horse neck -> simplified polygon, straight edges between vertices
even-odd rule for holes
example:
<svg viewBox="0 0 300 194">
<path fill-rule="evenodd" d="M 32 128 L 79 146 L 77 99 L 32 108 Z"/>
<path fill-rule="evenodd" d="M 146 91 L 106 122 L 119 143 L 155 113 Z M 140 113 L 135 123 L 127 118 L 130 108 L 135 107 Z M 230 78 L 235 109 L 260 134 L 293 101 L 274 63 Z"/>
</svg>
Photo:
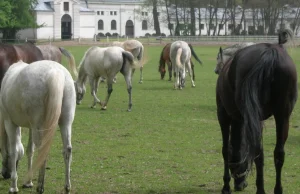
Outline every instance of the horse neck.
<svg viewBox="0 0 300 194">
<path fill-rule="evenodd" d="M 87 79 L 87 74 L 85 70 L 84 65 L 81 65 L 79 69 L 78 79 L 77 82 L 83 85 L 86 83 Z"/>
</svg>

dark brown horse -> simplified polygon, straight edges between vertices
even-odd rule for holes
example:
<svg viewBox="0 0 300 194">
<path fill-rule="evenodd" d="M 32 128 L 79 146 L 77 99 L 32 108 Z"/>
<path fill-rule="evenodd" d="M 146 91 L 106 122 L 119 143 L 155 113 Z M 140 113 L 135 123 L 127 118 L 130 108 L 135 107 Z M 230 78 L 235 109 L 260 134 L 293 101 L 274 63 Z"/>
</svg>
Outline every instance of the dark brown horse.
<svg viewBox="0 0 300 194">
<path fill-rule="evenodd" d="M 261 194 L 265 194 L 263 173 L 264 157 L 262 138 L 262 121 L 273 115 L 275 119 L 276 127 L 276 145 L 274 151 L 274 160 L 276 171 L 276 182 L 274 190 L 274 194 L 282 194 L 281 175 L 285 155 L 284 146 L 288 136 L 289 124 L 289 119 L 297 98 L 297 76 L 295 64 L 283 46 L 289 37 L 292 37 L 292 33 L 288 30 L 284 30 L 279 33 L 278 44 L 263 43 L 247 47 L 238 51 L 233 58 L 229 59 L 225 64 L 218 77 L 216 94 L 217 102 L 217 110 L 218 118 L 222 133 L 223 145 L 222 151 L 224 162 L 224 174 L 223 178 L 224 184 L 222 191 L 223 194 L 231 193 L 230 184 L 229 184 L 231 177 L 233 177 L 235 190 L 243 190 L 247 185 L 246 178 L 251 167 L 254 161 L 256 167 L 256 181 L 257 193 Z"/>
<path fill-rule="evenodd" d="M 0 88 L 1 86 L 2 80 L 6 72 L 10 65 L 21 60 L 27 63 L 30 63 L 44 59 L 42 54 L 41 52 L 34 44 L 30 43 L 19 45 L 4 44 L 0 43 Z"/>
<path fill-rule="evenodd" d="M 169 79 L 168 81 L 171 81 L 172 75 L 172 64 L 170 58 L 170 48 L 172 43 L 168 43 L 163 49 L 161 53 L 159 64 L 159 71 L 161 75 L 161 79 L 165 79 L 164 78 L 166 71 L 165 64 L 167 64 L 168 65 Z M 202 64 L 201 60 L 199 59 L 194 50 L 191 44 L 188 44 L 191 50 L 191 52 L 195 59 L 201 64 Z M 191 64 L 193 75 L 193 80 L 195 80 L 194 67 L 194 65 L 191 59 Z"/>
</svg>

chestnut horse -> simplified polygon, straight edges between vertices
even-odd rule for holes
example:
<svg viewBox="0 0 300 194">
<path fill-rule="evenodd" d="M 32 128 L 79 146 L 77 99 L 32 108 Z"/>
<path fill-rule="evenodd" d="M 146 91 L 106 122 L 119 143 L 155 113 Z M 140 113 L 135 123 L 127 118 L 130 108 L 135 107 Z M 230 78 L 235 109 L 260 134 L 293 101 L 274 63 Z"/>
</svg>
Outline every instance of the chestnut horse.
<svg viewBox="0 0 300 194">
<path fill-rule="evenodd" d="M 1 85 L 3 77 L 10 65 L 19 61 L 20 60 L 24 61 L 22 62 L 30 63 L 44 59 L 42 54 L 40 50 L 35 45 L 31 43 L 27 43 L 20 45 L 16 45 L 6 44 L 0 43 L 0 85 Z"/>
<path fill-rule="evenodd" d="M 170 48 L 172 43 L 167 43 L 169 44 L 166 44 L 161 53 L 159 64 L 159 71 L 161 75 L 161 79 L 165 79 L 164 78 L 166 71 L 165 64 L 167 64 L 168 65 L 169 79 L 168 81 L 171 81 L 172 75 L 172 64 L 170 58 Z M 191 44 L 188 44 L 191 50 L 191 52 L 195 59 L 201 64 L 202 64 L 201 60 L 199 59 L 194 50 Z M 191 66 L 193 73 L 193 80 L 195 80 L 194 67 L 194 65 L 191 59 Z"/>
<path fill-rule="evenodd" d="M 293 61 L 283 46 L 287 41 L 289 37 L 292 38 L 292 34 L 289 30 L 284 30 L 279 33 L 278 43 L 274 44 L 266 43 L 262 43 L 249 46 L 239 50 L 235 55 L 224 64 L 223 69 L 219 74 L 216 93 L 217 105 L 217 114 L 222 133 L 223 145 L 222 151 L 224 162 L 224 172 L 223 179 L 224 183 L 222 193 L 231 194 L 230 183 L 231 176 L 234 180 L 234 186 L 235 190 L 243 190 L 247 185 L 246 178 L 254 161 L 256 168 L 256 181 L 257 193 L 264 194 L 264 180 L 263 171 L 264 159 L 262 131 L 263 126 L 262 122 L 273 115 L 276 123 L 276 145 L 274 151 L 274 160 L 276 171 L 276 182 L 274 190 L 274 194 L 282 194 L 281 173 L 284 162 L 285 155 L 284 146 L 288 136 L 289 126 L 289 120 L 293 109 L 297 99 L 297 76 L 296 67 Z"/>
</svg>

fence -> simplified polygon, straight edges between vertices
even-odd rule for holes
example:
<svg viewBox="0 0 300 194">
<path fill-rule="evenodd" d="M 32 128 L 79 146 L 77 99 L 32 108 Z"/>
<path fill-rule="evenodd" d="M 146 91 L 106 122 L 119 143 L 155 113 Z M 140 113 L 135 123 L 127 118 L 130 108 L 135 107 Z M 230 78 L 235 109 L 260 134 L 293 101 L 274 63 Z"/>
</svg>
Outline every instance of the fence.
<svg viewBox="0 0 300 194">
<path fill-rule="evenodd" d="M 263 42 L 276 43 L 278 40 L 278 36 L 269 36 L 264 36 L 180 36 L 158 37 L 144 37 L 134 38 L 145 44 L 151 45 L 154 44 L 165 44 L 169 42 L 173 42 L 177 40 L 182 40 L 190 43 L 197 44 L 229 44 L 243 42 L 254 42 L 258 43 Z M 99 37 L 95 38 L 87 39 L 89 38 L 77 38 L 69 40 L 53 39 L 51 38 L 42 40 L 32 39 L 22 39 L 10 40 L 0 39 L 0 42 L 7 42 L 22 43 L 30 41 L 35 42 L 41 44 L 66 44 L 66 45 L 70 44 L 74 45 L 79 44 L 86 44 L 107 45 L 114 41 L 124 41 L 133 38 L 125 37 Z M 295 37 L 294 42 L 297 46 L 300 42 L 300 37 Z"/>
</svg>

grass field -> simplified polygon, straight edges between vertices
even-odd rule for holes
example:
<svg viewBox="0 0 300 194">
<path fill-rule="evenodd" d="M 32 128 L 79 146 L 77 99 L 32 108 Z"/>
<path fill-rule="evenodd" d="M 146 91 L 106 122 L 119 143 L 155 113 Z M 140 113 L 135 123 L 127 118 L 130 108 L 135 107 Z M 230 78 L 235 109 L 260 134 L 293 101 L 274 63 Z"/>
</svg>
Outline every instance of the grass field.
<svg viewBox="0 0 300 194">
<path fill-rule="evenodd" d="M 106 111 L 101 111 L 99 107 L 95 109 L 89 108 L 92 101 L 89 88 L 81 105 L 77 106 L 75 119 L 73 125 L 72 143 L 73 147 L 73 158 L 71 175 L 72 193 L 83 194 L 87 193 L 100 194 L 144 194 L 199 193 L 203 194 L 220 193 L 223 183 L 223 161 L 221 153 L 222 143 L 221 134 L 216 116 L 215 89 L 217 77 L 213 72 L 215 65 L 218 46 L 194 46 L 196 52 L 203 62 L 203 67 L 195 62 L 196 87 L 192 89 L 188 79 L 184 90 L 173 90 L 173 82 L 161 80 L 158 71 L 158 61 L 163 45 L 159 46 L 146 47 L 148 61 L 144 67 L 144 83 L 138 85 L 139 71 L 136 71 L 133 82 L 133 103 L 132 112 L 127 112 L 128 97 L 125 82 L 122 75 L 118 73 L 118 79 L 113 92 Z M 285 148 L 286 152 L 286 158 L 282 174 L 282 180 L 284 193 L 300 193 L 300 106 L 298 102 L 291 118 L 289 137 Z M 64 164 L 61 152 L 62 145 L 59 131 L 57 131 L 49 158 L 45 181 L 45 194 L 62 193 L 64 184 Z M 264 139 L 265 161 L 265 188 L 267 193 L 272 193 L 275 183 L 275 170 L 273 162 L 273 153 L 275 142 L 275 128 L 274 119 L 270 118 L 265 124 L 263 135 Z M 26 154 L 19 164 L 18 172 L 20 193 L 30 193 L 35 191 L 37 175 L 34 180 L 35 188 L 27 190 L 21 188 L 27 167 Z M 88 46 L 64 47 L 72 52 L 78 64 Z M 254 170 L 248 178 L 249 185 L 243 193 L 256 193 Z M 298 70 L 300 66 L 300 49 L 297 48 L 289 51 L 297 65 Z M 0 179 L 0 193 L 7 193 L 11 181 Z M 106 84 L 100 84 L 98 95 L 103 100 L 106 93 Z M 22 137 L 25 148 L 27 144 L 28 130 L 24 128 Z"/>
</svg>

